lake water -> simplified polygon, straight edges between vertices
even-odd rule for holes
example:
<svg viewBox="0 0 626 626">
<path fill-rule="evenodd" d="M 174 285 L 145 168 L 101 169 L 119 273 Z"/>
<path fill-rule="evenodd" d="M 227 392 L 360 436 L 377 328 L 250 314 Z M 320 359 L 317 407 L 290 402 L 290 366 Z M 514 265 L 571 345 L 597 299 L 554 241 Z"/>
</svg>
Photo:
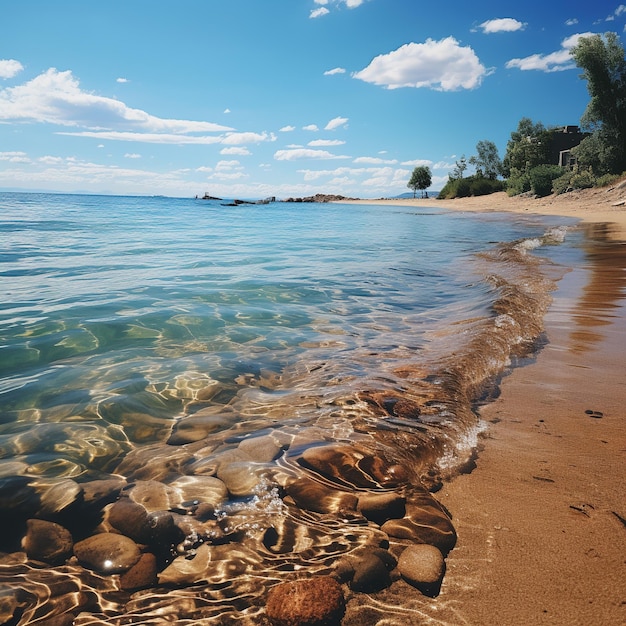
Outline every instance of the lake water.
<svg viewBox="0 0 626 626">
<path fill-rule="evenodd" d="M 230 205 L 194 199 L 0 193 L 0 517 L 8 530 L 0 550 L 11 554 L 19 548 L 27 518 L 47 519 L 69 526 L 76 540 L 103 529 L 67 523 L 68 512 L 87 501 L 86 486 L 122 482 L 124 495 L 138 483 L 167 493 L 168 501 L 147 511 L 168 511 L 227 529 L 244 516 L 246 533 L 235 541 L 246 553 L 243 571 L 176 579 L 172 584 L 186 603 L 199 583 L 220 591 L 211 602 L 185 608 L 191 621 L 254 619 L 267 585 L 296 570 L 327 571 L 329 556 L 349 552 L 372 539 L 361 534 L 329 552 L 328 544 L 345 535 L 345 520 L 328 522 L 322 542 L 319 528 L 335 510 L 310 511 L 289 490 L 290 484 L 304 479 L 345 492 L 436 489 L 441 482 L 469 464 L 481 425 L 473 409 L 497 391 L 497 379 L 512 365 L 530 356 L 542 344 L 542 320 L 555 282 L 580 256 L 580 233 L 561 218 L 462 213 L 400 206 L 288 203 Z M 132 599 L 101 600 L 118 590 L 117 578 L 90 574 L 72 561 L 57 568 L 6 570 L 10 588 L 34 594 L 27 611 L 89 615 L 82 623 L 154 623 L 166 591 L 139 590 Z M 31 587 L 63 571 L 78 588 L 94 589 L 101 602 L 88 608 L 40 599 Z M 279 566 L 259 552 L 286 553 L 268 546 L 267 530 L 275 530 L 288 518 L 297 519 L 309 553 L 291 546 Z M 185 538 L 165 554 L 156 554 L 160 572 L 180 555 L 192 562 L 200 546 L 219 547 L 230 542 L 207 533 L 200 542 Z M 204 518 L 194 512 L 200 503 L 212 509 Z M 120 494 L 119 489 L 101 505 L 103 512 Z M 132 612 L 137 621 L 118 621 Z"/>
</svg>

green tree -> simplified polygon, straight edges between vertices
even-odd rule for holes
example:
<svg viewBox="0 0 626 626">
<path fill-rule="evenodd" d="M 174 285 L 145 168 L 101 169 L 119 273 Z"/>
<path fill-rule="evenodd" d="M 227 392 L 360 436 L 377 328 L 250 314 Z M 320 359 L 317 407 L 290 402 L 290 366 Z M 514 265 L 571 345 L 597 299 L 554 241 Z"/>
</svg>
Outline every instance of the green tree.
<svg viewBox="0 0 626 626">
<path fill-rule="evenodd" d="M 432 176 L 430 168 L 426 166 L 416 166 L 413 171 L 410 179 L 407 185 L 409 188 L 413 189 L 414 199 L 417 189 L 424 190 L 428 188 L 432 183 Z"/>
<path fill-rule="evenodd" d="M 455 162 L 455 166 L 451 173 L 449 174 L 449 178 L 453 180 L 458 180 L 463 178 L 463 175 L 468 166 L 467 161 L 465 155 L 462 155 L 459 160 Z"/>
<path fill-rule="evenodd" d="M 479 176 L 487 178 L 494 181 L 502 171 L 502 162 L 499 156 L 497 147 L 493 142 L 486 140 L 481 140 L 476 144 L 477 155 L 470 157 L 469 163 L 476 167 L 476 172 Z"/>
<path fill-rule="evenodd" d="M 626 62 L 625 51 L 616 33 L 609 32 L 604 35 L 594 35 L 580 38 L 576 46 L 572 48 L 571 53 L 578 67 L 584 71 L 580 78 L 587 79 L 587 87 L 591 98 L 581 119 L 581 126 L 593 131 L 597 143 L 601 145 L 603 155 L 600 166 L 607 169 L 606 173 L 619 173 L 626 170 Z"/>
<path fill-rule="evenodd" d="M 549 158 L 550 138 L 550 133 L 541 122 L 534 123 L 530 118 L 523 117 L 519 122 L 517 130 L 512 132 L 502 164 L 502 172 L 505 177 L 511 177 L 514 171 L 518 173 L 526 173 L 535 166 L 548 162 Z"/>
</svg>

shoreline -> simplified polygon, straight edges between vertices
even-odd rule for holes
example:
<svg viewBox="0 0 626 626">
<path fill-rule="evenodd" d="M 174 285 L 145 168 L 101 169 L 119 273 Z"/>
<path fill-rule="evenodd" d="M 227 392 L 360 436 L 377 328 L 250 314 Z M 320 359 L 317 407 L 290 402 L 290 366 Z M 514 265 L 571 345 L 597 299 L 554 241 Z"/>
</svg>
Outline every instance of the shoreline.
<svg viewBox="0 0 626 626">
<path fill-rule="evenodd" d="M 551 215 L 576 218 L 585 223 L 610 223 L 616 225 L 612 228 L 617 239 L 626 239 L 626 180 L 605 188 L 579 190 L 557 196 L 537 198 L 515 196 L 510 198 L 504 191 L 484 196 L 453 199 L 411 199 L 373 199 L 343 200 L 342 204 L 364 204 L 438 208 L 467 212 L 511 212 L 523 214 Z"/>
<path fill-rule="evenodd" d="M 447 572 L 439 595 L 422 614 L 425 622 L 490 626 L 602 624 L 608 626 L 626 624 L 626 487 L 622 479 L 626 461 L 624 410 L 626 396 L 626 207 L 620 203 L 626 196 L 626 185 L 619 188 L 581 191 L 572 196 L 540 199 L 510 198 L 502 192 L 491 196 L 453 200 L 396 200 L 359 202 L 443 208 L 464 211 L 495 211 L 565 216 L 581 219 L 586 230 L 586 267 L 575 267 L 559 283 L 544 323 L 548 342 L 531 364 L 515 369 L 502 380 L 499 397 L 479 410 L 480 418 L 486 423 L 474 469 L 447 482 L 436 497 L 450 511 L 458 536 L 457 545 L 447 558 Z"/>
</svg>

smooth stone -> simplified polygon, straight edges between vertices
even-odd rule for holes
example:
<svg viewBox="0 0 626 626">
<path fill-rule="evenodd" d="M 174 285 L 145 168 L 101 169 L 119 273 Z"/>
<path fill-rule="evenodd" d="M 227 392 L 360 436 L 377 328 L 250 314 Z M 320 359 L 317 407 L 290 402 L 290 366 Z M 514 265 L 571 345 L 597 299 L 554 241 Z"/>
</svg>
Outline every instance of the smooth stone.
<svg viewBox="0 0 626 626">
<path fill-rule="evenodd" d="M 232 496 L 239 497 L 243 497 L 253 495 L 257 486 L 260 482 L 260 478 L 250 461 L 238 461 L 229 464 L 223 463 L 219 465 L 217 472 L 217 477 L 225 484 L 228 491 Z"/>
<path fill-rule="evenodd" d="M 338 513 L 346 511 L 351 512 L 355 512 L 358 501 L 357 497 L 351 493 L 332 489 L 308 478 L 300 478 L 286 486 L 286 492 L 300 508 L 319 513 Z"/>
<path fill-rule="evenodd" d="M 358 501 L 357 510 L 362 513 L 365 518 L 374 522 L 380 525 L 389 519 L 400 518 L 404 517 L 406 510 L 405 506 L 406 500 L 405 498 L 396 493 L 391 492 L 389 493 L 368 493 L 360 495 Z"/>
<path fill-rule="evenodd" d="M 239 443 L 238 450 L 243 452 L 253 461 L 261 463 L 268 463 L 273 461 L 282 453 L 282 449 L 270 435 L 246 438 Z"/>
<path fill-rule="evenodd" d="M 127 483 L 124 479 L 112 478 L 110 479 L 95 480 L 80 484 L 83 490 L 83 501 L 86 505 L 94 507 L 103 507 L 108 504 L 117 500 L 123 488 L 127 487 Z"/>
<path fill-rule="evenodd" d="M 153 554 L 148 552 L 141 555 L 136 564 L 120 576 L 120 586 L 122 590 L 129 591 L 134 591 L 151 587 L 157 583 L 157 557 Z"/>
<path fill-rule="evenodd" d="M 381 530 L 393 538 L 408 539 L 414 542 L 429 544 L 437 547 L 446 555 L 456 544 L 457 537 L 456 532 L 450 518 L 438 501 L 427 491 L 419 491 L 410 495 L 406 507 L 406 516 L 401 519 L 390 519 L 381 526 Z"/>
<path fill-rule="evenodd" d="M 64 527 L 56 523 L 37 519 L 31 519 L 27 521 L 27 531 L 22 541 L 22 546 L 30 559 L 41 561 L 54 565 L 58 565 L 64 563 L 67 559 L 71 557 L 73 550 L 73 541 L 71 533 Z"/>
<path fill-rule="evenodd" d="M 359 463 L 365 456 L 354 448 L 349 446 L 327 445 L 325 446 L 316 446 L 306 449 L 299 460 L 300 464 L 339 484 L 356 488 L 372 488 L 378 486 L 371 476 L 361 470 Z"/>
<path fill-rule="evenodd" d="M 178 504 L 178 495 L 175 489 L 161 482 L 152 480 L 138 481 L 126 491 L 126 495 L 133 501 L 143 506 L 148 513 L 157 511 L 168 510 Z"/>
<path fill-rule="evenodd" d="M 171 562 L 163 571 L 158 574 L 158 582 L 162 585 L 186 585 L 195 583 L 206 579 L 208 567 L 211 560 L 211 552 L 210 548 L 207 544 L 203 544 L 198 548 L 194 557 L 191 560 L 184 556 L 178 557 Z"/>
<path fill-rule="evenodd" d="M 434 546 L 426 544 L 417 544 L 407 547 L 402 553 L 398 561 L 398 569 L 403 578 L 412 585 L 418 587 L 438 584 L 442 580 L 445 570 L 445 562 L 444 557 L 440 550 Z"/>
<path fill-rule="evenodd" d="M 266 614 L 272 626 L 339 626 L 345 611 L 345 601 L 341 587 L 335 579 L 327 576 L 293 581 L 279 584 L 271 589 L 268 595 L 266 607 Z"/>
<path fill-rule="evenodd" d="M 125 497 L 119 500 L 108 507 L 106 513 L 106 518 L 109 524 L 115 529 L 124 535 L 131 538 L 136 541 L 143 543 L 147 543 L 148 527 L 148 514 L 145 507 Z"/>
<path fill-rule="evenodd" d="M 178 506 L 189 506 L 189 503 L 195 503 L 195 505 L 202 503 L 212 505 L 215 509 L 228 497 L 228 489 L 224 482 L 218 478 L 210 476 L 182 476 L 168 485 L 172 488 L 178 491 Z"/>
<path fill-rule="evenodd" d="M 167 442 L 170 445 L 180 445 L 199 441 L 216 432 L 230 428 L 233 423 L 233 417 L 213 414 L 205 415 L 199 412 L 188 417 L 182 418 L 175 424 L 173 431 Z"/>
<path fill-rule="evenodd" d="M 112 533 L 101 533 L 74 544 L 74 553 L 80 563 L 88 568 L 104 574 L 110 574 L 121 573 L 129 569 L 139 561 L 141 553 L 136 543 L 131 539 L 125 536 Z"/>
<path fill-rule="evenodd" d="M 352 590 L 365 593 L 369 593 L 378 591 L 389 586 L 391 582 L 389 571 L 383 560 L 376 555 L 369 553 L 357 558 L 351 558 L 354 574 L 349 586 Z"/>
</svg>

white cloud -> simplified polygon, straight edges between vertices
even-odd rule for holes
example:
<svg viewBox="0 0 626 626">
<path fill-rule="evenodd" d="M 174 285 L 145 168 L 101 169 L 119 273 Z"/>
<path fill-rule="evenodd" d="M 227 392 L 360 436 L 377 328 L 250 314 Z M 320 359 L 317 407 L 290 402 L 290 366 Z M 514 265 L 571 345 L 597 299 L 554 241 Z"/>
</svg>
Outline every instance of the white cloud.
<svg viewBox="0 0 626 626">
<path fill-rule="evenodd" d="M 522 58 L 516 58 L 512 59 L 506 63 L 506 68 L 517 68 L 524 71 L 533 70 L 548 72 L 562 71 L 572 69 L 576 66 L 571 56 L 571 48 L 577 44 L 580 38 L 593 35 L 593 33 L 587 32 L 572 35 L 561 42 L 561 50 L 547 54 L 535 54 Z"/>
<path fill-rule="evenodd" d="M 17 151 L 11 152 L 0 152 L 0 161 L 6 161 L 14 163 L 30 163 L 31 161 L 25 152 Z"/>
<path fill-rule="evenodd" d="M 441 91 L 449 91 L 461 89 L 472 89 L 478 87 L 488 73 L 471 47 L 462 47 L 454 37 L 448 37 L 439 41 L 427 39 L 425 43 L 408 43 L 392 52 L 375 57 L 367 67 L 351 75 L 355 78 L 391 89 L 406 87 L 420 88 L 425 87 Z"/>
<path fill-rule="evenodd" d="M 335 140 L 320 139 L 316 140 L 310 141 L 307 145 L 311 147 L 322 147 L 337 146 L 345 144 L 347 142 L 340 140 Z"/>
<path fill-rule="evenodd" d="M 315 132 L 319 131 L 319 129 L 317 125 L 313 124 L 310 124 L 303 127 L 303 130 Z"/>
<path fill-rule="evenodd" d="M 291 132 L 295 130 L 295 127 L 291 125 L 287 125 L 279 129 L 279 132 Z"/>
<path fill-rule="evenodd" d="M 356 164 L 373 164 L 371 165 L 378 164 L 397 164 L 397 160 L 384 159 L 377 157 L 356 157 L 353 162 Z"/>
<path fill-rule="evenodd" d="M 348 122 L 348 118 L 341 117 L 337 117 L 330 120 L 325 126 L 324 130 L 335 130 L 343 126 Z"/>
<path fill-rule="evenodd" d="M 400 165 L 414 167 L 421 166 L 425 166 L 429 167 L 433 165 L 433 163 L 431 160 L 421 159 L 417 159 L 415 160 L 403 161 Z"/>
<path fill-rule="evenodd" d="M 228 127 L 209 122 L 159 118 L 139 109 L 129 107 L 119 100 L 96 95 L 82 90 L 70 71 L 59 72 L 54 67 L 20 86 L 0 90 L 0 119 L 27 122 L 36 122 L 49 123 L 66 126 L 82 126 L 90 129 L 182 134 L 198 132 L 221 132 L 234 130 Z"/>
<path fill-rule="evenodd" d="M 24 69 L 21 63 L 16 60 L 10 59 L 0 59 L 0 77 L 5 79 L 14 77 L 16 75 Z"/>
<path fill-rule="evenodd" d="M 324 75 L 330 76 L 331 75 L 335 75 L 347 73 L 345 69 L 340 67 L 337 67 L 330 70 L 324 72 Z"/>
<path fill-rule="evenodd" d="M 267 141 L 275 141 L 276 137 L 273 133 L 269 134 L 266 132 L 261 133 L 249 132 L 232 132 L 226 134 L 219 142 L 226 145 L 238 145 L 252 143 L 261 143 Z"/>
<path fill-rule="evenodd" d="M 226 108 L 223 112 L 224 114 L 228 114 L 232 112 L 231 111 L 229 108 Z"/>
<path fill-rule="evenodd" d="M 495 19 L 487 20 L 479 25 L 485 34 L 504 32 L 513 32 L 524 29 L 528 25 L 513 18 L 497 18 Z"/>
<path fill-rule="evenodd" d="M 166 133 L 148 133 L 132 132 L 110 131 L 78 131 L 74 132 L 58 132 L 57 134 L 61 135 L 92 138 L 104 140 L 124 141 L 162 144 L 183 145 L 187 144 L 196 145 L 208 145 L 221 143 L 223 138 L 219 136 L 196 136 Z"/>
<path fill-rule="evenodd" d="M 314 4 L 322 6 L 317 9 L 312 10 L 310 14 L 310 18 L 320 17 L 331 12 L 326 7 L 332 4 L 339 5 L 344 5 L 350 9 L 356 8 L 362 5 L 366 0 L 314 0 Z"/>
<path fill-rule="evenodd" d="M 618 17 L 623 14 L 626 13 L 626 5 L 619 5 L 615 11 L 615 16 L 619 16 Z"/>
<path fill-rule="evenodd" d="M 223 148 L 220 152 L 220 154 L 225 155 L 230 155 L 247 156 L 251 154 L 251 153 L 247 148 L 243 147 L 229 147 Z"/>
<path fill-rule="evenodd" d="M 324 160 L 329 159 L 344 159 L 350 157 L 336 155 L 324 150 L 320 150 L 304 148 L 296 148 L 290 149 L 279 150 L 275 152 L 274 157 L 275 160 L 284 161 L 291 161 L 303 159 L 320 159 Z"/>
<path fill-rule="evenodd" d="M 310 19 L 314 19 L 329 14 L 330 11 L 326 8 L 322 7 L 311 11 L 309 15 Z"/>
<path fill-rule="evenodd" d="M 119 83 L 124 84 L 130 82 L 127 78 L 121 77 L 120 77 L 116 79 L 116 82 Z"/>
<path fill-rule="evenodd" d="M 141 158 L 141 155 L 136 153 L 127 153 L 123 156 L 126 158 L 133 159 L 137 159 Z"/>
<path fill-rule="evenodd" d="M 573 26 L 579 23 L 577 18 L 571 18 L 567 20 L 566 20 L 565 24 L 568 26 Z"/>
</svg>

